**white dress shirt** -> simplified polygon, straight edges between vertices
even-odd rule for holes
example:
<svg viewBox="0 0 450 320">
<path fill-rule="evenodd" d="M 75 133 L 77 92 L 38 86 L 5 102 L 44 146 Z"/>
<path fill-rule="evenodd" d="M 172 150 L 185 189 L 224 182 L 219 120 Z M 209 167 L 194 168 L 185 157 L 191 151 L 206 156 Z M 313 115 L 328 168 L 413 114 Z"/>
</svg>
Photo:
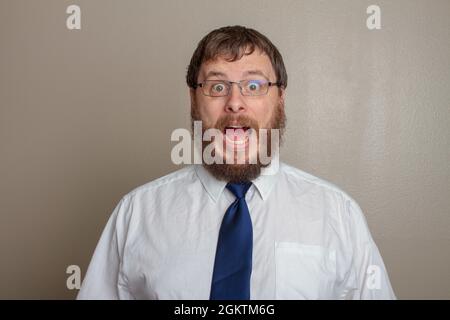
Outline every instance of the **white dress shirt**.
<svg viewBox="0 0 450 320">
<path fill-rule="evenodd" d="M 351 197 L 334 185 L 281 162 L 276 174 L 258 176 L 245 196 L 253 224 L 253 267 L 251 277 L 250 299 L 395 299 L 382 259 L 369 231 L 361 209 Z M 216 248 L 221 221 L 227 209 L 236 198 L 225 188 L 226 182 L 217 180 L 202 165 L 191 165 L 134 189 L 123 197 L 114 210 L 103 232 L 96 248 L 77 298 L 88 299 L 209 299 Z"/>
</svg>

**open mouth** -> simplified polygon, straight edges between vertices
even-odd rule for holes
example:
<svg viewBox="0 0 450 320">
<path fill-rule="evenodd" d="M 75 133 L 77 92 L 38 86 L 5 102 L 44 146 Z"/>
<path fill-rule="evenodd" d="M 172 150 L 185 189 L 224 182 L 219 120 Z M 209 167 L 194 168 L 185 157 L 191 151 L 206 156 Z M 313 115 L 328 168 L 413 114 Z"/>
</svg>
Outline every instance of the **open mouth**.
<svg viewBox="0 0 450 320">
<path fill-rule="evenodd" d="M 248 142 L 249 138 L 249 131 L 250 127 L 242 126 L 226 126 L 223 131 L 227 143 L 232 143 L 235 145 L 244 145 Z"/>
</svg>

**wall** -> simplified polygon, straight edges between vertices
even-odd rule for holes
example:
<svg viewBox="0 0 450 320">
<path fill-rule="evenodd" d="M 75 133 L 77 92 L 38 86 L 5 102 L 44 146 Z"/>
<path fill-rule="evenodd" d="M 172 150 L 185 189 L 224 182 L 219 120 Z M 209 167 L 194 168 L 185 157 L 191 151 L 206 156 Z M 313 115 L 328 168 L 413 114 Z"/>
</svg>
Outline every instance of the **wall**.
<svg viewBox="0 0 450 320">
<path fill-rule="evenodd" d="M 114 1 L 0 0 L 0 298 L 74 298 L 77 292 L 66 289 L 66 266 L 75 264 L 85 271 L 103 227 L 118 200 L 133 188 L 176 169 L 170 161 L 170 133 L 176 128 L 189 128 L 189 100 L 184 78 L 187 64 L 198 41 L 213 28 L 226 25 L 243 24 L 260 30 L 276 44 L 284 56 L 289 76 L 287 99 L 288 128 L 282 158 L 290 164 L 335 183 L 355 198 L 364 210 L 373 235 L 384 258 L 395 291 L 399 298 L 450 298 L 450 199 L 449 194 L 450 124 L 450 42 L 449 1 L 366 1 L 362 0 L 318 1 L 199 1 Z M 66 7 L 77 3 L 82 9 L 82 29 L 69 31 L 66 27 Z M 378 4 L 382 11 L 381 30 L 368 30 L 366 7 Z"/>
</svg>

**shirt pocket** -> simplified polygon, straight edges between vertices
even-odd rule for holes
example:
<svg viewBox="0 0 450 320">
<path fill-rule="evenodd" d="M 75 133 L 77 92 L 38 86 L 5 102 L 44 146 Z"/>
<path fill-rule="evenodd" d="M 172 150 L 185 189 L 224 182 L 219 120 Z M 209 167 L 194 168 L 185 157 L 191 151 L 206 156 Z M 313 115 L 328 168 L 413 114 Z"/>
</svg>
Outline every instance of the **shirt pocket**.
<svg viewBox="0 0 450 320">
<path fill-rule="evenodd" d="M 313 245 L 306 245 L 294 242 L 276 242 L 275 247 L 276 279 L 276 299 L 332 299 L 336 280 L 336 251 L 321 246 Z"/>
</svg>

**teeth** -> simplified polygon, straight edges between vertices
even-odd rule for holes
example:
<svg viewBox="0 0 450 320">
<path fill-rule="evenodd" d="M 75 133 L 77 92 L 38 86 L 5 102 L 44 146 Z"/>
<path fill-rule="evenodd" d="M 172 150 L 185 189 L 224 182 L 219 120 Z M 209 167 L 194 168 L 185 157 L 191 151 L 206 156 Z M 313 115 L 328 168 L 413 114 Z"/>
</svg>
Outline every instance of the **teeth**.
<svg viewBox="0 0 450 320">
<path fill-rule="evenodd" d="M 227 141 L 229 141 L 231 143 L 238 145 L 242 145 L 246 143 L 247 139 L 247 138 L 243 140 L 232 140 L 227 137 L 226 136 Z"/>
<path fill-rule="evenodd" d="M 238 125 L 228 125 L 230 126 L 226 126 L 224 130 L 226 139 L 228 142 L 233 144 L 236 146 L 243 146 L 247 143 L 248 139 L 248 138 L 247 134 L 243 135 L 240 132 L 239 136 L 235 130 L 241 130 L 246 131 L 246 127 L 247 129 L 249 127 Z"/>
</svg>

